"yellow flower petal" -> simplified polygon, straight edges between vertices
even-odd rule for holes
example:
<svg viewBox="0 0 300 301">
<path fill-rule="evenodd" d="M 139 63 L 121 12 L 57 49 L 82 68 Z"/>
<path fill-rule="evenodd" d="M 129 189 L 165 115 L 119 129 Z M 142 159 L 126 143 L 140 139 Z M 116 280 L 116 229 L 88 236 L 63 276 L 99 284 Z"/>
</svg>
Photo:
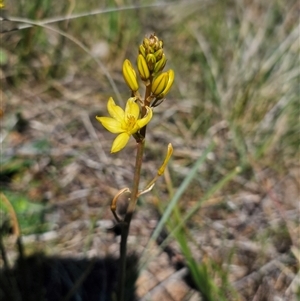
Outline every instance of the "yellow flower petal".
<svg viewBox="0 0 300 301">
<path fill-rule="evenodd" d="M 112 118 L 108 117 L 100 117 L 96 116 L 96 118 L 106 129 L 112 133 L 117 134 L 124 132 L 124 130 L 121 126 L 121 123 L 118 121 Z"/>
<path fill-rule="evenodd" d="M 129 140 L 130 136 L 128 133 L 121 133 L 116 137 L 114 141 L 111 149 L 111 153 L 113 153 L 117 152 L 121 150 L 125 147 Z"/>
<path fill-rule="evenodd" d="M 107 108 L 109 113 L 111 117 L 121 122 L 122 121 L 124 120 L 124 110 L 120 107 L 116 105 L 112 97 L 110 97 L 107 104 Z"/>
<path fill-rule="evenodd" d="M 145 116 L 142 118 L 138 120 L 137 120 L 136 124 L 131 133 L 133 134 L 138 131 L 138 130 L 142 128 L 149 123 L 152 118 L 153 114 L 153 112 L 151 108 L 147 107 L 146 108 L 147 112 Z"/>
<path fill-rule="evenodd" d="M 127 118 L 129 116 L 133 116 L 136 121 L 139 117 L 140 111 L 138 104 L 135 102 L 136 98 L 134 97 L 130 97 L 132 98 L 129 98 L 126 104 L 125 111 L 125 118 Z"/>
</svg>

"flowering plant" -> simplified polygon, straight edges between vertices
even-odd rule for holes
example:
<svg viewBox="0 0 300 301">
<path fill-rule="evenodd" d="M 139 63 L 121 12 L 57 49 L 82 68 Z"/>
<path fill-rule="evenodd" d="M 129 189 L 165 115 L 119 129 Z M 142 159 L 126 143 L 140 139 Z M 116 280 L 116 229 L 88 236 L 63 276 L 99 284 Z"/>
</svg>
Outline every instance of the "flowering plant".
<svg viewBox="0 0 300 301">
<path fill-rule="evenodd" d="M 162 165 L 158 170 L 156 175 L 143 190 L 139 190 L 140 175 L 146 135 L 146 127 L 151 120 L 153 115 L 153 109 L 164 101 L 166 96 L 170 90 L 174 81 L 174 70 L 170 70 L 163 72 L 167 60 L 163 50 L 163 41 L 153 34 L 148 38 L 144 38 L 143 42 L 139 47 L 139 53 L 137 57 L 137 73 L 128 59 L 125 60 L 122 67 L 122 71 L 124 79 L 131 92 L 131 97 L 127 100 L 126 105 L 124 110 L 115 103 L 112 97 L 108 98 L 107 109 L 110 117 L 101 117 L 97 116 L 96 119 L 110 132 L 118 135 L 114 140 L 111 149 L 111 153 L 116 153 L 123 149 L 127 144 L 132 135 L 137 142 L 137 150 L 132 191 L 127 187 L 120 190 L 113 199 L 111 205 L 111 209 L 116 221 L 120 223 L 121 227 L 120 262 L 120 268 L 119 295 L 118 300 L 123 301 L 124 299 L 126 257 L 127 241 L 131 219 L 136 206 L 137 200 L 140 195 L 150 191 L 153 187 L 157 179 L 162 175 L 173 152 L 173 148 L 171 144 L 168 145 L 167 154 Z M 126 214 L 123 220 L 120 219 L 116 212 L 118 197 L 124 193 L 130 193 L 129 203 Z M 138 91 L 140 87 L 137 75 L 138 74 L 145 88 L 145 93 L 143 98 Z"/>
</svg>

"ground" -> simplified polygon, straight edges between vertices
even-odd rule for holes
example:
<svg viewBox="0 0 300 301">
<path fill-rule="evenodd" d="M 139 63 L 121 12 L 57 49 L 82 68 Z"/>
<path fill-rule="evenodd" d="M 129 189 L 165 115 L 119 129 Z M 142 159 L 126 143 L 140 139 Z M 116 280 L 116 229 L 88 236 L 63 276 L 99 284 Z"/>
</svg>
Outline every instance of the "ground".
<svg viewBox="0 0 300 301">
<path fill-rule="evenodd" d="M 189 259 L 180 239 L 172 231 L 177 223 L 186 218 L 182 232 L 186 239 L 193 258 L 204 275 L 225 293 L 220 300 L 295 300 L 299 294 L 299 184 L 299 87 L 299 41 L 299 26 L 296 21 L 299 4 L 292 2 L 271 1 L 270 6 L 245 0 L 242 6 L 236 1 L 226 4 L 217 1 L 197 2 L 183 6 L 179 1 L 159 8 L 135 9 L 79 18 L 52 26 L 72 36 L 92 50 L 88 53 L 67 37 L 45 28 L 33 28 L 3 33 L 1 39 L 1 191 L 15 208 L 23 236 L 22 241 L 27 255 L 42 251 L 47 257 L 56 255 L 66 258 L 102 258 L 106 256 L 118 257 L 120 237 L 110 207 L 111 200 L 120 189 L 132 186 L 136 145 L 132 137 L 126 148 L 117 154 L 110 154 L 111 144 L 115 136 L 104 129 L 94 116 L 108 116 L 106 105 L 110 95 L 123 107 L 130 93 L 122 78 L 121 67 L 124 59 L 129 57 L 135 63 L 137 48 L 146 34 L 154 32 L 164 40 L 164 47 L 168 60 L 166 68 L 175 70 L 175 84 L 165 101 L 154 110 L 154 116 L 147 129 L 146 147 L 140 185 L 141 189 L 151 181 L 164 159 L 168 143 L 172 143 L 174 152 L 165 174 L 159 179 L 153 190 L 140 198 L 131 226 L 128 243 L 129 253 L 136 253 L 139 259 L 139 277 L 136 284 L 137 300 L 206 300 L 193 281 L 183 279 L 189 272 Z M 93 10 L 73 1 L 68 7 L 56 7 L 52 15 L 50 7 L 23 7 L 23 16 L 37 20 Z M 4 204 L 2 209 L 4 236 L 3 240 L 9 263 L 12 265 L 17 255 L 12 215 Z M 167 220 L 163 231 L 155 241 L 149 239 L 173 202 L 173 212 Z M 118 205 L 120 215 L 125 212 L 127 200 L 124 196 Z M 20 16 L 20 9 L 8 7 L 10 14 Z"/>
</svg>

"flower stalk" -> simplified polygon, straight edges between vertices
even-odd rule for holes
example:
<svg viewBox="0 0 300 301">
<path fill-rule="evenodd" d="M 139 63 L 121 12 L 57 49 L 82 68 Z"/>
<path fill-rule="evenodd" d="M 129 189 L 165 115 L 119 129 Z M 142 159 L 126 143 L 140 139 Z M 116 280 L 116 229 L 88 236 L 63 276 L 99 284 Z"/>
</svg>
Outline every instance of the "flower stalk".
<svg viewBox="0 0 300 301">
<path fill-rule="evenodd" d="M 127 241 L 128 236 L 131 222 L 133 214 L 134 213 L 138 197 L 138 188 L 139 186 L 141 169 L 144 150 L 144 140 L 137 143 L 137 148 L 135 168 L 133 183 L 133 187 L 132 189 L 131 196 L 129 204 L 124 220 L 121 224 L 121 232 L 120 255 L 120 266 L 118 300 L 120 301 L 124 301 L 125 290 L 126 270 Z"/>
<path fill-rule="evenodd" d="M 115 103 L 112 97 L 109 98 L 107 108 L 110 117 L 96 117 L 97 120 L 110 132 L 118 135 L 113 142 L 111 149 L 111 153 L 115 153 L 123 149 L 127 144 L 131 136 L 136 140 L 136 155 L 133 182 L 131 192 L 128 187 L 121 189 L 113 199 L 111 205 L 111 210 L 116 220 L 121 226 L 120 261 L 120 267 L 118 289 L 118 301 L 124 301 L 126 273 L 127 240 L 131 222 L 139 196 L 150 191 L 159 177 L 163 174 L 167 164 L 172 154 L 173 150 L 172 145 L 169 143 L 167 155 L 162 165 L 158 170 L 157 174 L 144 190 L 139 191 L 140 178 L 144 151 L 147 125 L 151 121 L 153 114 L 153 108 L 161 104 L 169 91 L 174 81 L 174 70 L 162 72 L 167 62 L 163 49 L 163 41 L 153 34 L 148 38 L 144 38 L 143 43 L 138 47 L 137 64 L 137 73 L 128 59 L 123 62 L 122 71 L 124 79 L 131 92 L 131 97 L 128 99 L 124 110 Z M 124 193 L 130 193 L 129 203 L 126 214 L 122 221 L 116 213 L 118 197 Z M 142 99 L 140 95 L 137 74 L 145 86 L 145 93 Z"/>
</svg>

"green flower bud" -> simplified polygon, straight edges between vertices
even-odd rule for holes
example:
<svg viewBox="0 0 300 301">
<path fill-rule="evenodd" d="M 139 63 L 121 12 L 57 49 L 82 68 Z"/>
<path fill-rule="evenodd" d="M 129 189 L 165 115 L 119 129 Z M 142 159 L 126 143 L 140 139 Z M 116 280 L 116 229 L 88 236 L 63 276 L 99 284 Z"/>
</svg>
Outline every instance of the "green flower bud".
<svg viewBox="0 0 300 301">
<path fill-rule="evenodd" d="M 154 54 L 149 54 L 151 53 L 147 54 L 146 59 L 148 67 L 150 71 L 153 71 L 154 68 L 156 63 L 156 58 Z"/>
<path fill-rule="evenodd" d="M 144 57 L 146 57 L 145 47 L 142 45 L 140 45 L 139 48 L 139 53 Z"/>
<path fill-rule="evenodd" d="M 167 61 L 164 54 L 162 54 L 162 56 L 160 60 L 156 63 L 154 69 L 154 73 L 158 73 L 158 72 L 162 71 L 165 66 Z"/>
<path fill-rule="evenodd" d="M 155 51 L 152 46 L 149 46 L 147 50 L 148 50 L 147 54 L 154 54 Z"/>
<path fill-rule="evenodd" d="M 147 49 L 149 47 L 150 43 L 148 38 L 144 38 L 143 43 L 144 48 Z"/>
<path fill-rule="evenodd" d="M 156 58 L 157 63 L 162 57 L 164 53 L 163 50 L 164 49 L 161 49 L 157 50 L 154 54 Z"/>
</svg>

